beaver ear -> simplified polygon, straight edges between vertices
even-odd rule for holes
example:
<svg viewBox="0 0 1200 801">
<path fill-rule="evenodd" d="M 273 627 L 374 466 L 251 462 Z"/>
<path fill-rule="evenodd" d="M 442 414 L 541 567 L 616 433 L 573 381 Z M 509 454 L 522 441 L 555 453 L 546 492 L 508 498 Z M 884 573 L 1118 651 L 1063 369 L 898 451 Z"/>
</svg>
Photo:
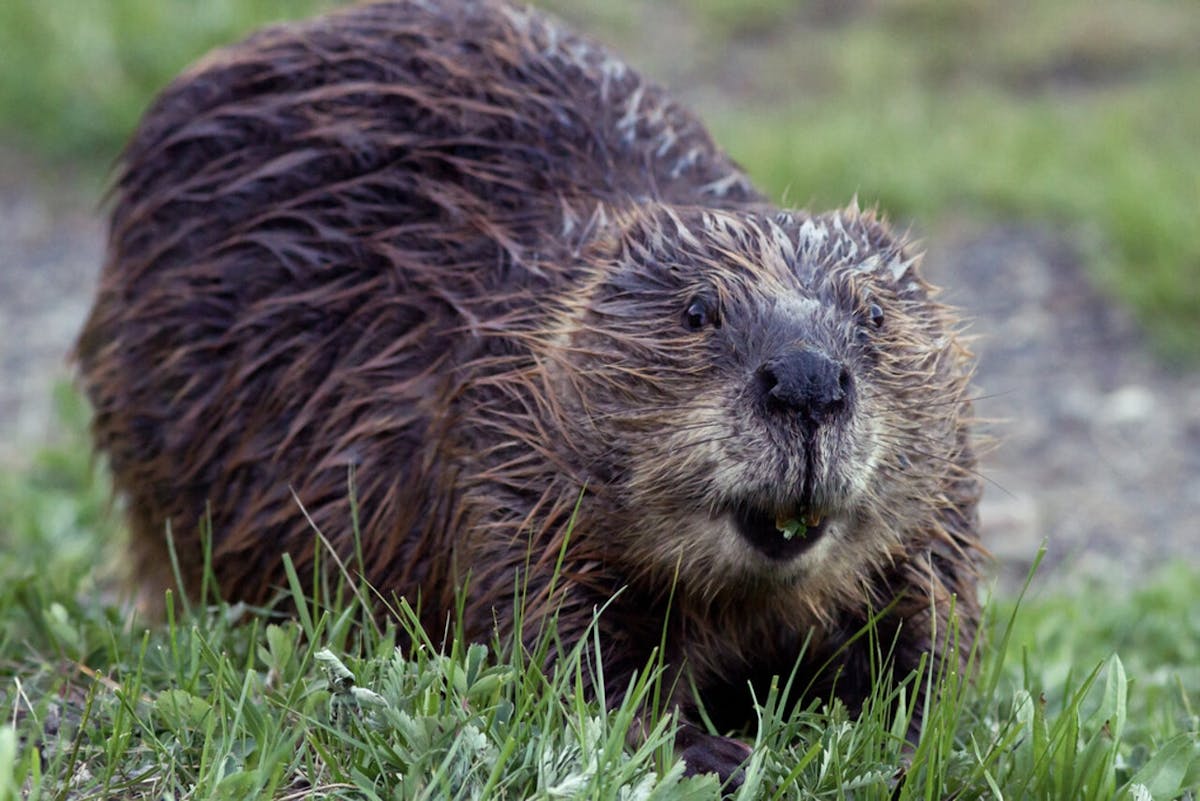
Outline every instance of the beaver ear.
<svg viewBox="0 0 1200 801">
<path fill-rule="evenodd" d="M 909 237 L 907 233 L 897 233 L 875 207 L 860 211 L 856 197 L 840 214 L 845 230 L 866 246 L 864 251 L 877 255 L 872 272 L 896 289 L 897 293 L 903 296 L 925 290 L 924 283 L 920 277 L 919 265 L 924 255 L 919 242 Z"/>
</svg>

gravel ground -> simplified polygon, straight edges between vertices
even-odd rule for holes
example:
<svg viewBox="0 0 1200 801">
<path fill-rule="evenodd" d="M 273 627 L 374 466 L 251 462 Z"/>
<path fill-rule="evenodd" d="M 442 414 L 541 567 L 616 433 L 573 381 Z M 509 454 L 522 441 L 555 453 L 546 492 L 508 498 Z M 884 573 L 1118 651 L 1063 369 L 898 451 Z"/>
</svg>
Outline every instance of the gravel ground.
<svg viewBox="0 0 1200 801">
<path fill-rule="evenodd" d="M 989 420 L 996 447 L 982 457 L 981 472 L 988 481 L 982 512 L 985 541 L 996 556 L 1006 585 L 1022 579 L 1040 543 L 1047 542 L 1047 556 L 1040 576 L 1133 576 L 1178 559 L 1200 566 L 1200 373 L 1171 373 L 1156 362 L 1128 316 L 1093 288 L 1077 251 L 1063 237 L 1042 229 L 1012 226 L 950 237 L 931 247 L 926 264 L 927 275 L 946 288 L 945 298 L 975 320 L 971 330 L 976 334 L 978 415 Z"/>
<path fill-rule="evenodd" d="M 1043 539 L 1050 549 L 1041 577 L 1134 575 L 1179 558 L 1200 565 L 1200 373 L 1171 374 L 1156 364 L 1129 319 L 1094 290 L 1070 241 L 1047 230 L 1017 226 L 938 235 L 927 257 L 927 274 L 947 289 L 945 298 L 972 317 L 978 356 L 978 411 L 997 441 L 979 468 L 988 482 L 983 511 L 985 541 L 996 556 L 1003 585 L 1022 579 Z M 103 228 L 93 202 L 37 175 L 12 153 L 0 153 L 0 464 L 20 465 L 35 446 L 54 435 L 49 391 L 56 380 L 69 374 L 64 356 L 85 315 L 102 254 Z"/>
<path fill-rule="evenodd" d="M 0 151 L 0 465 L 20 464 L 27 459 L 31 447 L 52 437 L 53 418 L 50 397 L 55 382 L 69 375 L 66 354 L 88 310 L 102 252 L 102 224 L 95 212 L 95 198 L 77 196 L 58 182 L 39 175 L 14 153 Z"/>
</svg>

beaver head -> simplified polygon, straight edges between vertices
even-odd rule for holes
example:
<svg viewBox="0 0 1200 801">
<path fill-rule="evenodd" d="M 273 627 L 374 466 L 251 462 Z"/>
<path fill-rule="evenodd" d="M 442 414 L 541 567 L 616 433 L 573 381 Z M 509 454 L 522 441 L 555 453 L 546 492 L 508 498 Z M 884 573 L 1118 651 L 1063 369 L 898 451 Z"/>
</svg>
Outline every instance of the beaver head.
<svg viewBox="0 0 1200 801">
<path fill-rule="evenodd" d="M 581 254 L 585 288 L 564 304 L 551 374 L 573 411 L 563 418 L 570 440 L 584 450 L 589 478 L 607 498 L 605 531 L 619 532 L 622 540 L 612 551 L 633 573 L 678 574 L 680 584 L 705 594 L 767 592 L 802 584 L 810 608 L 831 609 L 858 589 L 871 568 L 881 566 L 913 530 L 931 527 L 959 447 L 955 408 L 965 403 L 965 352 L 953 336 L 947 316 L 916 272 L 916 258 L 875 216 L 852 209 L 820 216 L 658 208 L 627 211 Z"/>
</svg>

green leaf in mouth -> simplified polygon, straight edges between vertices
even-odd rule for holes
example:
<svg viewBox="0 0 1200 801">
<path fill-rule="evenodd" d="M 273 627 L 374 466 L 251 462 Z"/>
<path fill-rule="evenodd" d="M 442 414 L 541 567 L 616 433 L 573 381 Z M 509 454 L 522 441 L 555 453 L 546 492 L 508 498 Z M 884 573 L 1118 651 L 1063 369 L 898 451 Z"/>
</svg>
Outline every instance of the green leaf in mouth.
<svg viewBox="0 0 1200 801">
<path fill-rule="evenodd" d="M 785 540 L 789 541 L 798 535 L 803 538 L 807 531 L 807 526 L 799 520 L 792 518 L 785 521 L 781 521 L 777 520 L 777 528 L 782 533 Z"/>
</svg>

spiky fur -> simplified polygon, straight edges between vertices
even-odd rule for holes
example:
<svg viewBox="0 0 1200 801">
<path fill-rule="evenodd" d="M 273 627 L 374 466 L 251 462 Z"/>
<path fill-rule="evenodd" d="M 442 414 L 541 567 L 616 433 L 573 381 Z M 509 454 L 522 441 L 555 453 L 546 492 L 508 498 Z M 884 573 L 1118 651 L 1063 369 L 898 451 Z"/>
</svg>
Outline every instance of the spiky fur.
<svg viewBox="0 0 1200 801">
<path fill-rule="evenodd" d="M 969 438 L 968 359 L 951 312 L 933 300 L 906 245 L 872 214 L 853 207 L 822 215 L 772 210 L 691 114 L 601 48 L 536 14 L 489 2 L 412 2 L 360 6 L 309 22 L 267 29 L 200 62 L 171 85 L 148 112 L 122 159 L 102 286 L 77 348 L 84 384 L 95 408 L 94 435 L 128 504 L 140 577 L 151 594 L 167 584 L 164 525 L 172 523 L 189 587 L 198 585 L 201 520 L 211 514 L 214 570 L 227 596 L 264 602 L 283 581 L 282 553 L 306 576 L 315 554 L 313 534 L 292 493 L 346 559 L 354 551 L 346 472 L 355 468 L 367 578 L 383 592 L 418 597 L 431 629 L 440 630 L 468 573 L 467 633 L 480 638 L 510 626 L 514 587 L 528 591 L 527 630 L 554 613 L 564 642 L 576 640 L 600 606 L 621 591 L 599 623 L 611 699 L 667 631 L 667 662 L 688 672 L 724 721 L 749 713 L 749 706 L 723 702 L 750 681 L 791 670 L 807 638 L 806 670 L 815 670 L 878 610 L 894 603 L 881 637 L 897 632 L 896 671 L 906 673 L 926 651 L 944 649 L 951 598 L 957 598 L 962 649 L 975 637 L 976 482 Z M 848 366 L 857 386 L 853 414 L 817 439 L 808 464 L 797 458 L 787 432 L 756 414 L 746 389 L 761 358 L 795 340 L 813 344 Z M 802 557 L 777 565 L 745 546 L 724 515 L 729 503 L 784 504 L 808 472 L 819 473 L 820 502 L 834 511 L 831 533 Z M 837 691 L 854 707 L 867 692 L 869 654 L 855 644 L 840 651 Z M 680 313 L 697 291 L 715 296 L 722 328 L 696 333 L 680 325 Z M 886 315 L 879 331 L 863 324 L 872 303 Z M 561 551 L 562 576 L 550 581 Z"/>
</svg>

